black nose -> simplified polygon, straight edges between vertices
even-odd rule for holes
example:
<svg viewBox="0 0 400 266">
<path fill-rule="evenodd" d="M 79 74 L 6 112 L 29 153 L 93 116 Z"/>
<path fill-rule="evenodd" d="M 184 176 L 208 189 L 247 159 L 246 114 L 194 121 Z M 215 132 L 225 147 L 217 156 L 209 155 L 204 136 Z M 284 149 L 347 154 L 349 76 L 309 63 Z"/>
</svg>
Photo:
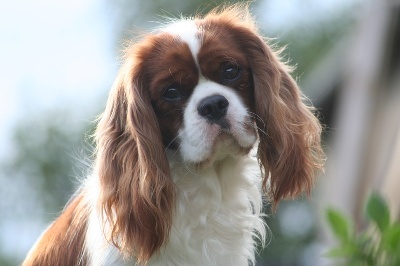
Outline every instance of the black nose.
<svg viewBox="0 0 400 266">
<path fill-rule="evenodd" d="M 224 117 L 226 115 L 229 104 L 228 100 L 223 96 L 221 95 L 212 95 L 201 100 L 199 104 L 197 109 L 199 114 L 209 120 L 213 121 L 217 121 Z"/>
</svg>

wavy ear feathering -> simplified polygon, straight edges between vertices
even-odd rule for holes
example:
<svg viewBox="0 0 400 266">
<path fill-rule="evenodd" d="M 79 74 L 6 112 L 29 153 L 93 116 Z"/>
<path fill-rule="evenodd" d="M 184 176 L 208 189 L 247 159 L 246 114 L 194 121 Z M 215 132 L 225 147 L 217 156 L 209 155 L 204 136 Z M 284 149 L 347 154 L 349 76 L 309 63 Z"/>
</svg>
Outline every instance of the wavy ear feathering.
<svg viewBox="0 0 400 266">
<path fill-rule="evenodd" d="M 167 238 L 171 227 L 175 191 L 170 174 L 168 162 L 166 157 L 159 127 L 148 97 L 148 92 L 143 88 L 139 72 L 141 61 L 135 56 L 137 47 L 130 47 L 134 52 L 127 54 L 127 61 L 121 69 L 110 93 L 109 99 L 96 131 L 97 151 L 98 156 L 96 162 L 99 175 L 100 189 L 100 212 L 104 215 L 103 219 L 111 224 L 111 231 L 106 237 L 128 257 L 133 255 L 137 257 L 138 262 L 145 261 L 160 248 Z"/>
<path fill-rule="evenodd" d="M 240 4 L 221 10 L 217 9 L 205 17 L 208 27 L 221 24 L 231 32 L 236 43 L 240 45 L 248 58 L 252 74 L 254 95 L 254 109 L 259 138 L 259 143 L 257 156 L 264 175 L 263 184 L 264 191 L 271 195 L 274 209 L 281 199 L 287 199 L 297 197 L 304 191 L 309 195 L 313 186 L 315 177 L 319 171 L 323 169 L 324 159 L 324 153 L 321 147 L 321 134 L 322 128 L 317 118 L 314 114 L 315 110 L 312 106 L 307 106 L 303 101 L 307 99 L 302 94 L 296 82 L 291 76 L 292 69 L 280 58 L 280 54 L 283 50 L 274 50 L 258 32 L 257 28 L 248 8 Z"/>
<path fill-rule="evenodd" d="M 252 63 L 255 100 L 255 111 L 260 119 L 256 120 L 259 131 L 258 158 L 263 167 L 264 175 L 263 188 L 267 189 L 267 181 L 270 177 L 270 189 L 275 206 L 281 199 L 298 197 L 303 191 L 310 195 L 317 172 L 323 168 L 323 152 L 321 148 L 321 125 L 313 113 L 314 108 L 306 105 L 303 101 L 305 98 L 290 74 L 291 69 L 279 60 L 279 55 L 273 52 L 260 37 L 254 36 L 256 46 L 252 45 L 247 46 L 249 58 Z"/>
</svg>

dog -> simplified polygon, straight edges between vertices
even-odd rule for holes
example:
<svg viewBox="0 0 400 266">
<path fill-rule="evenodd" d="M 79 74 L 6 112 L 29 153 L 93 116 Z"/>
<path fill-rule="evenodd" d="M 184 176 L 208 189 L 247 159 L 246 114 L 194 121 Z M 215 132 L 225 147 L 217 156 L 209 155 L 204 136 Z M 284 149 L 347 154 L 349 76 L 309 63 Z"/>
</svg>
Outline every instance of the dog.
<svg viewBox="0 0 400 266">
<path fill-rule="evenodd" d="M 111 90 L 105 110 L 100 119 L 95 133 L 96 155 L 92 171 L 60 215 L 43 234 L 28 254 L 23 265 L 243 265 L 255 264 L 256 247 L 266 241 L 266 226 L 263 220 L 263 200 L 268 200 L 275 209 L 281 199 L 295 198 L 304 192 L 310 194 L 317 174 L 324 164 L 320 137 L 322 128 L 311 105 L 304 103 L 304 98 L 291 74 L 291 68 L 281 60 L 279 55 L 259 33 L 247 5 L 239 4 L 215 9 L 206 15 L 172 20 L 129 45 L 125 51 L 124 61 Z"/>
</svg>

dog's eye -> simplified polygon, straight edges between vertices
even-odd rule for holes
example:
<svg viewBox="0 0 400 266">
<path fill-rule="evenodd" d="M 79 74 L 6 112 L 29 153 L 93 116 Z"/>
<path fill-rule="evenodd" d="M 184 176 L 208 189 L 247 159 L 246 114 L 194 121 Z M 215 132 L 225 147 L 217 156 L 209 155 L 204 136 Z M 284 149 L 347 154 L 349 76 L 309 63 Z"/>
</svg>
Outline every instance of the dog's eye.
<svg viewBox="0 0 400 266">
<path fill-rule="evenodd" d="M 174 85 L 170 85 L 165 89 L 163 94 L 163 98 L 168 101 L 177 101 L 181 100 L 182 96 L 182 95 L 178 87 Z"/>
<path fill-rule="evenodd" d="M 222 77 L 224 81 L 234 81 L 239 77 L 240 73 L 240 69 L 238 65 L 229 64 L 225 64 L 222 69 Z"/>
</svg>

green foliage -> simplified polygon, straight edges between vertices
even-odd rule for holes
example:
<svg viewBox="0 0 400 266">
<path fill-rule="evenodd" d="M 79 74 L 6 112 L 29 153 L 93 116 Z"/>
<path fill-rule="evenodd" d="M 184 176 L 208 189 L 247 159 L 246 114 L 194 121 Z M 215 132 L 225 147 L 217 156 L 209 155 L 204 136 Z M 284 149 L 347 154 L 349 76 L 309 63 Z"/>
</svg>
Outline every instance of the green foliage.
<svg viewBox="0 0 400 266">
<path fill-rule="evenodd" d="M 328 209 L 327 214 L 327 221 L 334 235 L 339 242 L 338 246 L 330 250 L 326 255 L 333 258 L 340 258 L 346 260 L 344 265 L 389 266 L 395 266 L 400 265 L 400 221 L 391 222 L 389 209 L 382 197 L 377 194 L 372 194 L 367 202 L 366 209 L 366 214 L 367 218 L 370 223 L 366 230 L 358 233 L 354 232 L 352 224 L 349 219 L 339 212 L 333 209 Z"/>
<path fill-rule="evenodd" d="M 374 222 L 381 232 L 382 234 L 390 225 L 390 217 L 389 210 L 387 205 L 379 195 L 373 194 L 369 199 L 367 205 L 367 214 L 369 218 L 370 219 Z"/>
<path fill-rule="evenodd" d="M 342 214 L 331 209 L 329 209 L 327 213 L 327 217 L 328 221 L 332 228 L 334 235 L 343 242 L 349 241 L 351 233 L 351 229 L 349 224 L 346 218 Z"/>
<path fill-rule="evenodd" d="M 88 152 L 83 147 L 84 142 L 81 138 L 83 134 L 84 128 L 81 124 L 77 125 L 71 125 L 73 120 L 62 111 L 56 111 L 46 114 L 41 114 L 40 117 L 31 117 L 18 125 L 13 136 L 13 145 L 14 149 L 6 161 L 2 163 L 4 174 L 20 181 L 39 193 L 40 197 L 34 199 L 42 201 L 34 204 L 41 205 L 51 215 L 45 219 L 52 219 L 63 207 L 73 193 L 79 178 L 83 177 L 85 164 L 82 160 L 88 157 Z"/>
</svg>

